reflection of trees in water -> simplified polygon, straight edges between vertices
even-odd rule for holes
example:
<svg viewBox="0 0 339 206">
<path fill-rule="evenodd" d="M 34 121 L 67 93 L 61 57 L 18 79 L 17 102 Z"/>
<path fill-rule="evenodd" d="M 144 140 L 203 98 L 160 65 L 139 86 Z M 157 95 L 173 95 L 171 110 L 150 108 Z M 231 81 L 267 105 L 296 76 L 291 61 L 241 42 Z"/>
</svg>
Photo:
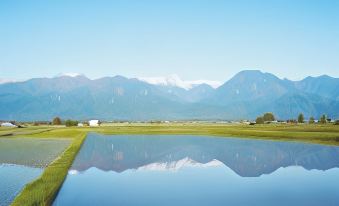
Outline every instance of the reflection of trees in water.
<svg viewBox="0 0 339 206">
<path fill-rule="evenodd" d="M 293 165 L 298 165 L 308 169 L 315 169 L 324 170 L 339 166 L 339 147 L 317 145 L 297 143 L 249 140 L 230 138 L 223 138 L 184 136 L 111 136 L 103 136 L 94 134 L 90 134 L 86 140 L 73 165 L 73 169 L 82 171 L 92 167 L 96 167 L 103 170 L 112 170 L 118 172 L 122 172 L 128 169 L 136 169 L 140 167 L 154 163 L 168 163 L 168 165 L 176 165 L 175 162 L 188 158 L 194 162 L 205 164 L 215 160 L 220 161 L 241 176 L 258 176 L 271 173 L 281 167 L 285 167 Z"/>
</svg>

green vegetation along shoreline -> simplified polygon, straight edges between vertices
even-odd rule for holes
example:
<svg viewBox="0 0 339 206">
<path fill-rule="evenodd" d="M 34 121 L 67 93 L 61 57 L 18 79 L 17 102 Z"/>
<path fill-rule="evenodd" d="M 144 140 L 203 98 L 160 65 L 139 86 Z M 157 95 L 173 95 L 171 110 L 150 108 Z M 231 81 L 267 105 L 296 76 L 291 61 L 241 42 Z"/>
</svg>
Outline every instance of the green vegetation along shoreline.
<svg viewBox="0 0 339 206">
<path fill-rule="evenodd" d="M 266 125 L 241 125 L 227 124 L 205 123 L 164 123 L 144 124 L 140 123 L 126 124 L 104 124 L 99 127 L 39 127 L 35 126 L 24 128 L 8 129 L 0 128 L 0 139 L 3 133 L 3 136 L 19 137 L 42 138 L 71 138 L 72 142 L 70 146 L 44 170 L 43 174 L 36 180 L 26 185 L 20 194 L 13 201 L 12 205 L 51 205 L 67 175 L 69 169 L 84 140 L 88 132 L 97 132 L 103 134 L 144 134 L 159 135 L 174 134 L 201 135 L 208 135 L 222 137 L 238 137 L 252 139 L 259 139 L 285 141 L 293 141 L 309 143 L 332 145 L 339 146 L 339 126 L 327 124 L 323 125 L 310 125 L 304 124 L 292 125 L 288 124 L 284 125 L 276 125 L 272 124 Z"/>
</svg>

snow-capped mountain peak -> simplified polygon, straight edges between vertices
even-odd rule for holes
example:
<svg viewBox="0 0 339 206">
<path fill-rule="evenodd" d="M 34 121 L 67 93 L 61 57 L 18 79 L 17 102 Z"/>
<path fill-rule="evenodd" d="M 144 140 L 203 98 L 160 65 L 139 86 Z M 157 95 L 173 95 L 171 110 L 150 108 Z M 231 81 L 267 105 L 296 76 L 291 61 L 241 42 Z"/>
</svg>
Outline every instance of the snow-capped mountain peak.
<svg viewBox="0 0 339 206">
<path fill-rule="evenodd" d="M 65 73 L 60 73 L 57 75 L 55 76 L 58 77 L 64 77 L 62 76 L 72 77 L 85 76 L 83 74 L 71 72 L 67 72 Z"/>
<path fill-rule="evenodd" d="M 175 74 L 173 74 L 166 77 L 144 77 L 136 78 L 142 81 L 146 82 L 150 84 L 157 85 L 168 86 L 179 87 L 184 89 L 189 90 L 201 84 L 207 84 L 214 88 L 215 88 L 219 87 L 222 83 L 218 81 L 206 80 L 195 80 L 191 81 L 183 80 L 177 75 Z"/>
<path fill-rule="evenodd" d="M 7 79 L 0 79 L 0 84 L 11 83 L 17 82 L 17 80 Z"/>
</svg>

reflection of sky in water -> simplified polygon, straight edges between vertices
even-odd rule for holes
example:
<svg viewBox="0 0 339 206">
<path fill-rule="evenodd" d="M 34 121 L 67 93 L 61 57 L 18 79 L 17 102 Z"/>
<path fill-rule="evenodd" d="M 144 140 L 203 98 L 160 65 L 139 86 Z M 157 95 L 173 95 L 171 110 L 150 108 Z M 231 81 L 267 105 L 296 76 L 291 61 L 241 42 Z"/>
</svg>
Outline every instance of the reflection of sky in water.
<svg viewBox="0 0 339 206">
<path fill-rule="evenodd" d="M 59 205 L 91 205 L 95 204 L 104 205 L 247 205 L 339 205 L 339 186 L 336 181 L 339 177 L 338 161 L 339 147 L 306 144 L 219 138 L 209 138 L 186 136 L 149 137 L 145 136 L 102 136 L 91 134 L 86 141 L 78 155 L 54 204 Z"/>
<path fill-rule="evenodd" d="M 36 178 L 42 173 L 43 169 L 39 168 L 34 168 L 25 166 L 15 165 L 4 164 L 0 164 L 0 205 L 2 206 L 9 205 L 15 197 L 20 191 L 24 186 L 26 184 Z"/>
</svg>

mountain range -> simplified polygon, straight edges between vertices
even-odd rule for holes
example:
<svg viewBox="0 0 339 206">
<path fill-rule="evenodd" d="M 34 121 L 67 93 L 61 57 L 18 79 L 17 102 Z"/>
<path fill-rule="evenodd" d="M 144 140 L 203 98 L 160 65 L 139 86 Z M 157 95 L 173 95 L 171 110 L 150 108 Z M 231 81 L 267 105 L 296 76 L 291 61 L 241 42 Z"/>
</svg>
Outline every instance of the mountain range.
<svg viewBox="0 0 339 206">
<path fill-rule="evenodd" d="M 51 120 L 55 115 L 65 119 L 69 118 L 83 120 L 94 118 L 104 120 L 190 120 L 194 119 L 205 120 L 228 120 L 253 119 L 265 112 L 273 112 L 278 119 L 285 119 L 296 118 L 299 113 L 303 113 L 307 119 L 313 115 L 317 120 L 321 114 L 325 114 L 334 119 L 339 118 L 339 78 L 335 78 L 325 75 L 317 77 L 308 77 L 300 81 L 293 81 L 286 79 L 280 79 L 274 75 L 256 70 L 245 70 L 238 73 L 232 78 L 219 86 L 218 82 L 210 81 L 182 81 L 176 76 L 164 79 L 130 78 L 120 76 L 108 77 L 92 80 L 82 75 L 62 75 L 52 78 L 36 78 L 21 82 L 10 82 L 0 84 L 0 119 L 5 120 L 31 121 L 38 120 Z"/>
</svg>

